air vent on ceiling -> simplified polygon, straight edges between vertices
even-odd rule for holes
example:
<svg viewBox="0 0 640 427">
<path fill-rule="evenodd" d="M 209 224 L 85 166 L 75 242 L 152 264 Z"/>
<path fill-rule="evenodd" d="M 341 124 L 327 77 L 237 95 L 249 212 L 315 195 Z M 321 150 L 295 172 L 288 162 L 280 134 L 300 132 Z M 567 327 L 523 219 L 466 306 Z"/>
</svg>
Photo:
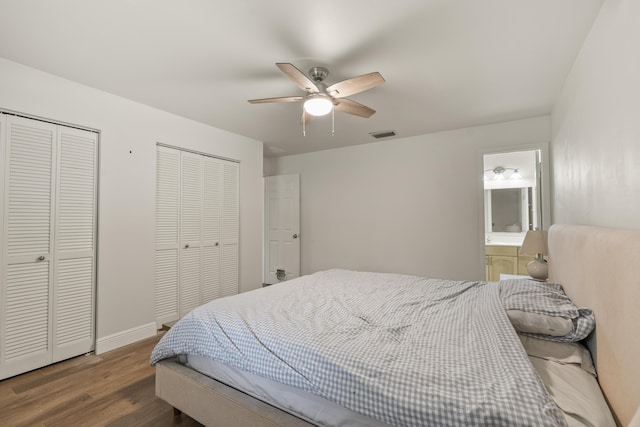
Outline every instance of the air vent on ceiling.
<svg viewBox="0 0 640 427">
<path fill-rule="evenodd" d="M 384 130 L 386 131 L 381 131 L 373 132 L 369 133 L 371 136 L 377 139 L 385 138 L 395 136 L 396 132 L 393 130 Z"/>
</svg>

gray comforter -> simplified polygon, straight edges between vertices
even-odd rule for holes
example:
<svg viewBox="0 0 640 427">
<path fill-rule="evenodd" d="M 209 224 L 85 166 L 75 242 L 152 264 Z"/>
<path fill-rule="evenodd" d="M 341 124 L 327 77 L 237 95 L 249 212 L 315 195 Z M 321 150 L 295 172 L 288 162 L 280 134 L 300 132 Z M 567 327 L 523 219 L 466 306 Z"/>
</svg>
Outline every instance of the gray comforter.
<svg viewBox="0 0 640 427">
<path fill-rule="evenodd" d="M 548 394 L 529 361 L 500 301 L 498 283 L 438 280 L 402 275 L 329 270 L 239 295 L 215 300 L 196 309 L 182 319 L 162 338 L 151 355 L 151 364 L 177 354 L 190 354 L 210 357 L 240 369 L 308 391 L 343 406 L 392 425 L 405 426 L 566 426 L 563 415 Z"/>
</svg>

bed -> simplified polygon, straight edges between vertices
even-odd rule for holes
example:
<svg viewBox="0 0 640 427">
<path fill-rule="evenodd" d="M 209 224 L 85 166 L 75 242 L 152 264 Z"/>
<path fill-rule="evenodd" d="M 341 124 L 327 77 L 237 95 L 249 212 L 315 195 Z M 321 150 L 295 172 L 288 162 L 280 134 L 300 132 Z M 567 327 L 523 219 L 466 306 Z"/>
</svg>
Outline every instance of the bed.
<svg viewBox="0 0 640 427">
<path fill-rule="evenodd" d="M 586 425 L 580 415 L 566 416 L 582 404 L 557 387 L 564 379 L 581 378 L 580 388 L 595 384 L 597 404 L 586 405 L 603 413 L 595 425 L 612 425 L 613 421 L 590 369 L 591 358 L 574 343 L 587 335 L 590 311 L 581 312 L 573 305 L 574 325 L 588 325 L 573 328 L 569 345 L 530 333 L 518 335 L 504 306 L 504 298 L 518 297 L 519 284 L 443 281 L 405 276 L 332 270 L 243 295 L 245 315 L 241 320 L 233 320 L 224 300 L 213 304 L 214 316 L 206 311 L 177 323 L 155 348 L 151 363 L 156 364 L 156 395 L 206 425 Z M 619 423 L 627 425 L 639 401 L 633 356 L 623 360 L 613 349 L 632 355 L 638 343 L 633 331 L 617 332 L 621 323 L 601 322 L 599 313 L 605 313 L 597 283 L 603 283 L 603 276 L 585 272 L 585 255 L 604 261 L 603 256 L 640 254 L 640 233 L 567 226 L 553 226 L 549 235 L 552 280 L 562 283 L 568 295 L 580 306 L 593 307 L 599 322 L 595 333 L 590 334 L 603 391 Z M 600 235 L 597 248 L 603 248 L 603 240 L 614 239 L 604 254 L 586 252 L 593 235 Z M 203 323 L 212 322 L 205 330 L 216 329 L 229 318 L 231 323 L 212 333 L 193 332 Z M 617 321 L 638 320 L 634 311 L 623 308 Z M 617 296 L 637 296 L 638 288 L 622 287 Z M 289 326 L 276 323 L 274 316 L 259 317 L 277 311 Z M 202 341 L 215 341 L 214 350 L 199 350 Z M 615 239 L 619 233 L 625 234 L 624 250 Z M 612 268 L 625 281 L 633 274 Z M 267 301 L 270 294 L 276 295 L 279 306 Z M 622 342 L 608 340 L 611 329 Z M 614 275 L 607 275 L 605 280 L 622 284 Z M 252 324 L 248 332 L 241 332 L 243 322 Z M 629 271 L 632 263 L 616 258 Z M 615 369 L 603 368 L 603 364 L 619 364 Z M 234 348 L 219 348 L 224 340 Z M 424 317 L 431 312 L 438 312 L 438 317 Z M 339 301 L 332 298 L 334 294 L 344 294 Z M 290 341 L 289 335 L 298 335 L 298 341 Z M 321 319 L 333 322 L 328 329 Z M 331 350 L 323 355 L 319 349 Z M 621 384 L 621 377 L 630 378 Z"/>
</svg>

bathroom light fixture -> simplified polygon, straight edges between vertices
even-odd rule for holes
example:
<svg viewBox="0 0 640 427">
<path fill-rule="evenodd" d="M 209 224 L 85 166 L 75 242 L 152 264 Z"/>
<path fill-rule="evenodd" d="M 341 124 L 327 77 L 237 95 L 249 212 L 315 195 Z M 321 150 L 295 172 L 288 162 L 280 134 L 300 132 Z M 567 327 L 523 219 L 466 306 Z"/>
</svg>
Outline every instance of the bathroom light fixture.
<svg viewBox="0 0 640 427">
<path fill-rule="evenodd" d="M 329 98 L 325 95 L 318 94 L 316 95 L 312 95 L 308 97 L 303 106 L 305 112 L 313 116 L 323 116 L 331 112 L 333 108 L 333 104 Z"/>
<path fill-rule="evenodd" d="M 489 178 L 485 172 L 489 172 L 493 173 L 492 179 L 496 180 L 500 180 L 508 178 L 509 179 L 522 179 L 522 175 L 519 172 L 519 168 L 513 168 L 507 167 L 497 166 L 492 169 L 485 169 L 484 172 L 483 180 L 489 180 Z M 507 177 L 506 173 L 511 170 L 511 172 Z"/>
</svg>

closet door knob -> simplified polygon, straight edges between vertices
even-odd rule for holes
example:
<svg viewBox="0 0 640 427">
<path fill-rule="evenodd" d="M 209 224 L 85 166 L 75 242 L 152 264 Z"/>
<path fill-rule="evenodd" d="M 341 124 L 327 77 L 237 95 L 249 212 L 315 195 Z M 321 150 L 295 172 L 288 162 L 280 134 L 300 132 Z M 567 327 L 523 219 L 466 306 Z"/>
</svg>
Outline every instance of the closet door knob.
<svg viewBox="0 0 640 427">
<path fill-rule="evenodd" d="M 219 246 L 219 242 L 215 242 L 215 246 Z"/>
<path fill-rule="evenodd" d="M 187 249 L 185 248 L 189 248 L 189 244 L 185 244 L 184 248 Z"/>
<path fill-rule="evenodd" d="M 291 236 L 295 239 L 298 238 L 298 234 L 293 234 L 293 236 Z"/>
<path fill-rule="evenodd" d="M 45 256 L 40 256 L 36 259 L 39 261 L 43 261 L 45 260 Z"/>
</svg>

